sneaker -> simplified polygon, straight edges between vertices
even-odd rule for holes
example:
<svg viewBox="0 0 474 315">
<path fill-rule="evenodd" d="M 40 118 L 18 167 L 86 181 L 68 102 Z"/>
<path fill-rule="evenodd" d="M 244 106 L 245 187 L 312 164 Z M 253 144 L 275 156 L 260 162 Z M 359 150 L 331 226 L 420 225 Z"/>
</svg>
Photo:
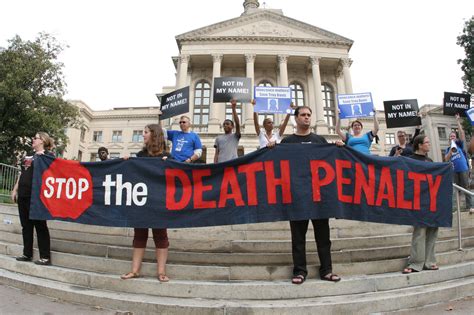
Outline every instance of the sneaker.
<svg viewBox="0 0 474 315">
<path fill-rule="evenodd" d="M 36 263 L 34 264 L 41 265 L 51 265 L 51 260 L 46 258 L 41 258 L 33 263 Z"/>
<path fill-rule="evenodd" d="M 15 258 L 18 261 L 23 262 L 32 261 L 32 257 L 27 256 L 25 255 L 21 255 L 23 256 L 19 256 Z"/>
</svg>

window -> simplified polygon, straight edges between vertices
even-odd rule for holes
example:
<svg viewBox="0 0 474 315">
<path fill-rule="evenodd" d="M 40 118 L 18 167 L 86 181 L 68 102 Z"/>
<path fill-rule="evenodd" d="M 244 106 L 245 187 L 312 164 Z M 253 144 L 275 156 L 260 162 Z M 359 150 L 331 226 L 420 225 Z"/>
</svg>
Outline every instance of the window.
<svg viewBox="0 0 474 315">
<path fill-rule="evenodd" d="M 100 159 L 98 157 L 97 153 L 91 153 L 90 156 L 90 162 L 100 161 Z"/>
<path fill-rule="evenodd" d="M 120 153 L 115 152 L 111 152 L 113 153 L 110 153 L 110 159 L 115 159 L 120 158 Z"/>
<path fill-rule="evenodd" d="M 134 130 L 133 133 L 132 138 L 132 142 L 137 143 L 143 142 L 143 134 L 141 130 Z"/>
<path fill-rule="evenodd" d="M 78 154 L 77 161 L 82 161 L 82 151 L 80 150 L 79 149 Z"/>
<path fill-rule="evenodd" d="M 81 127 L 80 140 L 82 142 L 84 142 L 85 138 L 86 129 L 83 127 Z"/>
<path fill-rule="evenodd" d="M 209 83 L 205 81 L 201 81 L 196 84 L 194 94 L 194 105 L 193 120 L 192 122 L 196 130 L 203 131 L 207 131 L 207 127 L 209 119 L 210 103 L 210 94 L 211 88 Z"/>
<path fill-rule="evenodd" d="M 303 88 L 300 84 L 296 83 L 291 83 L 290 85 L 291 91 L 291 95 L 294 105 L 299 106 L 304 106 L 304 92 Z"/>
<path fill-rule="evenodd" d="M 233 121 L 232 110 L 231 104 L 230 103 L 226 103 L 225 119 L 228 119 Z M 240 123 L 242 126 L 242 104 L 239 102 L 237 102 L 236 111 L 239 118 Z"/>
<path fill-rule="evenodd" d="M 93 134 L 93 142 L 102 142 L 102 131 L 94 131 Z"/>
<path fill-rule="evenodd" d="M 273 122 L 274 120 L 274 114 L 258 114 L 258 121 L 260 125 L 262 125 L 265 118 L 271 118 Z M 259 83 L 258 86 L 268 87 L 272 87 L 273 86 L 271 82 L 265 81 L 263 81 Z"/>
<path fill-rule="evenodd" d="M 328 124 L 330 134 L 331 133 L 335 133 L 335 114 L 336 116 L 334 97 L 333 89 L 328 84 L 324 83 L 321 86 L 321 93 L 322 93 L 324 116 L 327 124 Z"/>
<path fill-rule="evenodd" d="M 130 157 L 137 157 L 137 153 L 130 153 Z"/>
<path fill-rule="evenodd" d="M 447 139 L 446 130 L 444 127 L 438 127 L 438 136 L 440 140 L 445 140 Z"/>
<path fill-rule="evenodd" d="M 122 142 L 122 131 L 113 131 L 112 138 L 112 142 Z"/>
<path fill-rule="evenodd" d="M 385 136 L 385 144 L 390 145 L 395 145 L 395 134 L 393 133 L 386 133 Z"/>
</svg>

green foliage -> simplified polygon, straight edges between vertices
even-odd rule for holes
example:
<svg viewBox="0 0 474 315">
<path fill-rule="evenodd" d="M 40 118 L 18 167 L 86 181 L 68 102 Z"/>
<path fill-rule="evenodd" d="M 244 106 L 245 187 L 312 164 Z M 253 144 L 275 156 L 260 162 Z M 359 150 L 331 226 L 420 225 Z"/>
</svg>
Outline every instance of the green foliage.
<svg viewBox="0 0 474 315">
<path fill-rule="evenodd" d="M 474 15 L 470 20 L 466 21 L 463 29 L 463 33 L 457 37 L 457 44 L 463 48 L 464 48 L 466 56 L 464 59 L 459 59 L 457 64 L 461 64 L 461 68 L 464 74 L 462 78 L 463 79 L 465 92 L 466 92 L 472 95 L 474 94 Z"/>
<path fill-rule="evenodd" d="M 8 164 L 15 164 L 18 154 L 30 150 L 30 139 L 39 131 L 45 131 L 53 137 L 58 145 L 56 150 L 61 152 L 67 143 L 66 128 L 78 123 L 78 109 L 65 101 L 63 97 L 66 91 L 66 86 L 62 70 L 65 65 L 58 61 L 58 56 L 65 48 L 54 37 L 41 32 L 34 41 L 24 41 L 17 35 L 9 41 L 9 47 L 0 51 L 0 162 Z"/>
</svg>

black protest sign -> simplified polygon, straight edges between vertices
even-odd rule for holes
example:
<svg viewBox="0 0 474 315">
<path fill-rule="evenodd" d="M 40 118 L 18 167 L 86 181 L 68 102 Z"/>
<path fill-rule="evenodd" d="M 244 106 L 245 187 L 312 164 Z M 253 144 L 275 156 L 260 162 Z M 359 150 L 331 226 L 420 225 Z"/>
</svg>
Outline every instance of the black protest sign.
<svg viewBox="0 0 474 315">
<path fill-rule="evenodd" d="M 402 100 L 384 101 L 384 108 L 387 128 L 391 128 L 412 126 L 416 126 L 421 125 L 421 119 L 418 115 L 418 104 L 416 99 L 409 99 L 407 100 Z"/>
<path fill-rule="evenodd" d="M 470 94 L 463 94 L 447 92 L 444 92 L 443 113 L 444 115 L 448 115 L 453 116 L 457 113 L 462 116 L 466 117 L 465 111 L 470 108 Z"/>
<path fill-rule="evenodd" d="M 214 79 L 213 102 L 217 103 L 220 102 L 228 102 L 232 99 L 242 102 L 250 102 L 252 89 L 251 88 L 251 79 L 242 77 L 219 77 Z"/>
<path fill-rule="evenodd" d="M 181 114 L 189 112 L 189 86 L 172 92 L 162 96 L 161 99 L 161 109 L 162 113 L 160 116 L 160 120 L 167 119 Z"/>
</svg>

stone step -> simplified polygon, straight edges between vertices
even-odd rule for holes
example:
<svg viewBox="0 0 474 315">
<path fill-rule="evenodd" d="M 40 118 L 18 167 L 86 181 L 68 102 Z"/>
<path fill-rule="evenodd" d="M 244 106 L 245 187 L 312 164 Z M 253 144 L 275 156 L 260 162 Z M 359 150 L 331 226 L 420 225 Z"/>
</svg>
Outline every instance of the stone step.
<svg viewBox="0 0 474 315">
<path fill-rule="evenodd" d="M 292 272 L 292 264 L 280 265 L 234 265 L 224 266 L 204 264 L 182 264 L 170 262 L 167 265 L 167 272 L 173 279 L 207 280 L 267 280 L 288 279 Z M 128 272 L 131 267 L 130 260 L 79 255 L 53 251 L 52 258 L 54 265 L 72 269 L 76 269 L 94 272 L 120 274 Z M 400 271 L 406 264 L 406 258 L 384 259 L 361 262 L 352 262 L 334 263 L 333 268 L 335 272 L 345 276 L 350 275 L 366 275 Z M 467 248 L 463 251 L 449 251 L 437 254 L 438 263 L 442 266 L 450 265 L 474 260 L 474 248 Z M 22 255 L 22 245 L 2 242 L 0 248 L 0 253 L 12 256 Z M 154 276 L 156 272 L 156 263 L 144 261 L 141 273 L 146 276 Z M 309 277 L 317 277 L 317 264 L 309 263 L 308 267 Z"/>
<path fill-rule="evenodd" d="M 291 248 L 285 253 L 236 252 L 230 253 L 215 252 L 211 255 L 207 252 L 181 251 L 171 248 L 169 252 L 168 263 L 187 264 L 220 265 L 224 266 L 233 265 L 279 265 L 292 263 Z M 76 254 L 128 260 L 132 255 L 132 249 L 128 246 L 116 246 L 55 239 L 51 239 L 51 247 L 53 251 Z M 408 240 L 404 245 L 393 246 L 377 247 L 366 249 L 355 249 L 333 250 L 332 259 L 334 263 L 343 263 L 378 260 L 398 258 L 403 258 L 408 256 L 410 251 L 410 241 Z M 454 250 L 458 248 L 458 239 L 438 239 L 436 250 L 439 253 Z M 20 245 L 22 245 L 22 238 L 20 234 L 7 232 L 3 232 L 0 237 L 0 241 L 4 241 Z M 313 241 L 308 251 L 308 263 L 313 264 L 319 263 L 315 250 L 314 242 Z M 474 236 L 465 236 L 463 240 L 463 247 L 467 248 L 474 247 Z M 153 249 L 147 249 L 145 253 L 145 260 L 155 260 L 155 254 Z"/>
<path fill-rule="evenodd" d="M 126 281 L 113 274 L 89 272 L 55 266 L 44 267 L 29 263 L 20 263 L 5 255 L 0 255 L 0 262 L 3 269 L 28 275 L 71 284 L 71 285 L 86 286 L 96 289 L 131 293 L 155 295 L 165 297 L 216 299 L 257 300 L 294 299 L 356 294 L 385 291 L 435 283 L 474 276 L 474 262 L 442 267 L 433 278 L 434 272 L 422 272 L 406 276 L 399 273 L 390 273 L 374 276 L 350 276 L 345 278 L 337 284 L 317 279 L 308 278 L 303 287 L 292 285 L 289 280 L 265 281 L 222 281 L 178 280 L 174 279 L 165 285 L 161 285 L 155 277 L 144 277 Z"/>
<path fill-rule="evenodd" d="M 337 293 L 339 287 L 343 287 L 344 282 L 323 284 L 319 281 L 308 281 L 300 287 L 293 286 L 289 284 L 255 284 L 251 291 L 248 284 L 243 285 L 248 294 L 253 292 L 252 298 L 257 298 L 279 289 L 281 294 L 275 299 L 236 299 L 232 296 L 228 299 L 213 299 L 189 297 L 176 297 L 158 296 L 160 292 L 174 292 L 173 282 L 163 284 L 156 281 L 147 280 L 119 282 L 117 286 L 109 285 L 113 290 L 104 290 L 95 288 L 95 280 L 107 282 L 96 275 L 89 277 L 85 276 L 82 284 L 72 285 L 67 282 L 36 277 L 25 274 L 0 269 L 0 282 L 32 292 L 40 292 L 45 295 L 67 301 L 139 313 L 194 314 L 276 314 L 319 314 L 372 313 L 414 308 L 429 304 L 442 302 L 469 296 L 474 288 L 474 277 L 470 276 L 456 278 L 431 284 L 415 284 L 408 280 L 420 280 L 424 273 L 400 277 L 409 286 L 397 289 L 389 289 L 376 291 L 375 285 L 371 279 L 361 279 L 360 282 L 367 284 L 363 287 L 372 287 L 371 291 L 367 293 L 339 294 L 331 296 L 287 299 L 280 296 L 286 293 L 293 295 L 308 292 L 324 292 L 328 290 Z M 239 286 L 231 282 L 222 285 L 216 284 L 207 287 L 220 292 L 231 292 Z M 131 293 L 120 291 L 128 286 L 133 290 L 141 288 L 145 293 Z M 34 266 L 39 274 L 51 267 L 42 267 Z M 194 288 L 189 288 L 190 294 L 195 293 Z M 225 285 L 230 289 L 222 289 Z M 146 287 L 132 283 L 136 282 Z M 153 292 L 158 295 L 149 295 Z"/>
</svg>

